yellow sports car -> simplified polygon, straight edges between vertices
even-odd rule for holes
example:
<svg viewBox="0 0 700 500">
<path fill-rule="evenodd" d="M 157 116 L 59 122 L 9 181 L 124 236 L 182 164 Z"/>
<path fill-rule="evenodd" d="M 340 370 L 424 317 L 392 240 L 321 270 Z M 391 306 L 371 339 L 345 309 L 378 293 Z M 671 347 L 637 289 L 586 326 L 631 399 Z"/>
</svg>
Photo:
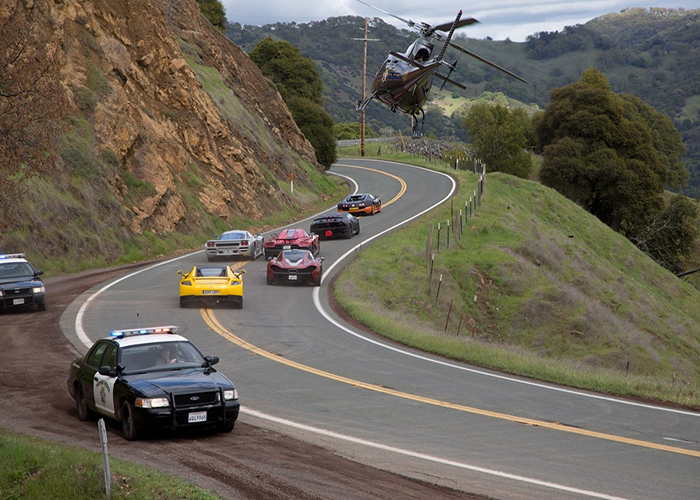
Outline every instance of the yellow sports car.
<svg viewBox="0 0 700 500">
<path fill-rule="evenodd" d="M 178 273 L 181 277 L 179 288 L 180 300 L 180 307 L 184 307 L 190 303 L 199 303 L 204 305 L 221 304 L 234 305 L 242 309 L 243 301 L 243 286 L 242 275 L 247 272 L 243 269 L 234 271 L 227 265 L 202 265 L 193 267 L 190 272 L 186 273 L 179 269 Z"/>
</svg>

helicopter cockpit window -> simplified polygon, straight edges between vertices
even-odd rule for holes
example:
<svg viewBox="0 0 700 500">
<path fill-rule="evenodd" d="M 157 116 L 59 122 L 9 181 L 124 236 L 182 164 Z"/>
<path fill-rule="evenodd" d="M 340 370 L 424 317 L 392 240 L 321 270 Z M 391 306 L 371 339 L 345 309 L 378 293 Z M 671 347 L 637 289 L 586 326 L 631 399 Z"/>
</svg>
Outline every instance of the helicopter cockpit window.
<svg viewBox="0 0 700 500">
<path fill-rule="evenodd" d="M 429 51 L 426 49 L 420 49 L 416 55 L 415 59 L 419 62 L 426 62 L 429 57 Z"/>
</svg>

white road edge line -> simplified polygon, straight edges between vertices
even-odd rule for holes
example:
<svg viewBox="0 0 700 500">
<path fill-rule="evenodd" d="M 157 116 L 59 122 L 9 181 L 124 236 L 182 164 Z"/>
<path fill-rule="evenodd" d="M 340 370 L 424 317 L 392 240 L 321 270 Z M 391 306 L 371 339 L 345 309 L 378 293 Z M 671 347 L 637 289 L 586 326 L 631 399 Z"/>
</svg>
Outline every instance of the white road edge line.
<svg viewBox="0 0 700 500">
<path fill-rule="evenodd" d="M 495 470 L 445 459 L 390 446 L 314 427 L 273 416 L 247 408 L 241 407 L 241 412 L 255 417 L 320 435 L 354 443 L 364 446 L 399 454 L 423 460 L 499 477 L 541 486 L 553 489 L 585 495 L 589 497 L 610 500 L 628 500 L 621 497 L 570 487 L 563 485 L 539 480 Z"/>
<path fill-rule="evenodd" d="M 623 400 L 611 397 L 588 393 L 505 376 L 463 366 L 417 354 L 391 345 L 386 344 L 355 331 L 339 323 L 330 316 L 320 303 L 319 294 L 319 287 L 314 287 L 313 292 L 313 301 L 318 311 L 330 322 L 335 326 L 358 338 L 381 347 L 418 359 L 472 373 L 522 384 L 605 401 L 697 417 L 700 417 L 700 413 Z M 455 182 L 450 176 L 441 172 L 434 171 L 411 165 L 405 165 L 412 168 L 427 170 L 434 173 L 446 176 L 452 181 L 453 187 L 449 194 L 439 202 L 412 217 L 373 236 L 350 249 L 333 263 L 324 273 L 322 277 L 322 284 L 327 273 L 342 261 L 362 246 L 384 234 L 407 223 L 433 209 L 449 199 L 456 187 Z"/>
</svg>

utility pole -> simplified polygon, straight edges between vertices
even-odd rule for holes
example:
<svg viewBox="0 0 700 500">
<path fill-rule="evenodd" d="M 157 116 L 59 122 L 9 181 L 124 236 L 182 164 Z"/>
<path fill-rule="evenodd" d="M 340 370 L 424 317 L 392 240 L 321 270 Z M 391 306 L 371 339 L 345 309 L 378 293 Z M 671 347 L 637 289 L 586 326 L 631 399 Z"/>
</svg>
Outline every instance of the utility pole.
<svg viewBox="0 0 700 500">
<path fill-rule="evenodd" d="M 368 20 L 365 16 L 364 33 L 364 38 L 353 38 L 353 40 L 360 40 L 364 42 L 364 55 L 363 60 L 362 83 L 362 101 L 364 104 L 366 92 L 366 73 L 367 51 L 367 41 L 378 41 L 378 39 L 367 39 L 368 31 Z M 365 157 L 365 111 L 364 107 L 361 111 L 361 122 L 360 135 L 361 153 L 361 157 Z"/>
</svg>

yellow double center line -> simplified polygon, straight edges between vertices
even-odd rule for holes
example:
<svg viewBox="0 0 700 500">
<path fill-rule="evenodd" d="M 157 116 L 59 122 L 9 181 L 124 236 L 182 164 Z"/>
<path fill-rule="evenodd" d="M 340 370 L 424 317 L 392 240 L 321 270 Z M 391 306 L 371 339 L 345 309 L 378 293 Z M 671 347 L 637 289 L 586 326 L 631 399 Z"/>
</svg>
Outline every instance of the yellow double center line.
<svg viewBox="0 0 700 500">
<path fill-rule="evenodd" d="M 392 204 L 400 198 L 405 194 L 407 187 L 406 182 L 401 178 L 395 175 L 379 170 L 367 167 L 343 164 L 337 164 L 338 166 L 361 169 L 365 170 L 379 173 L 390 177 L 395 179 L 399 182 L 401 187 L 397 195 L 389 201 L 385 203 L 382 203 L 382 208 Z"/>
<path fill-rule="evenodd" d="M 696 457 L 700 457 L 700 451 L 696 451 L 602 433 L 568 426 L 559 423 L 535 420 L 476 408 L 411 394 L 395 390 L 376 384 L 371 384 L 341 376 L 295 362 L 260 348 L 240 338 L 220 324 L 211 309 L 201 309 L 201 314 L 206 323 L 218 334 L 233 343 L 253 353 L 266 358 L 309 373 L 353 386 L 422 403 L 517 423 L 533 426 L 621 443 Z M 404 180 L 395 175 L 371 168 L 351 165 L 340 165 L 346 167 L 357 168 L 377 172 L 394 178 L 400 183 L 401 188 L 398 194 L 382 206 L 387 206 L 399 199 L 406 192 L 406 184 Z"/>
<path fill-rule="evenodd" d="M 416 395 L 395 390 L 376 384 L 371 384 L 341 376 L 311 367 L 285 358 L 254 345 L 240 338 L 219 323 L 212 310 L 208 309 L 201 309 L 201 314 L 204 320 L 217 334 L 252 353 L 285 365 L 319 376 L 357 387 L 422 403 L 512 422 L 601 439 L 616 442 L 696 457 L 700 457 L 700 452 L 686 449 L 613 435 L 572 427 L 557 423 L 543 421 L 490 411 Z"/>
</svg>

